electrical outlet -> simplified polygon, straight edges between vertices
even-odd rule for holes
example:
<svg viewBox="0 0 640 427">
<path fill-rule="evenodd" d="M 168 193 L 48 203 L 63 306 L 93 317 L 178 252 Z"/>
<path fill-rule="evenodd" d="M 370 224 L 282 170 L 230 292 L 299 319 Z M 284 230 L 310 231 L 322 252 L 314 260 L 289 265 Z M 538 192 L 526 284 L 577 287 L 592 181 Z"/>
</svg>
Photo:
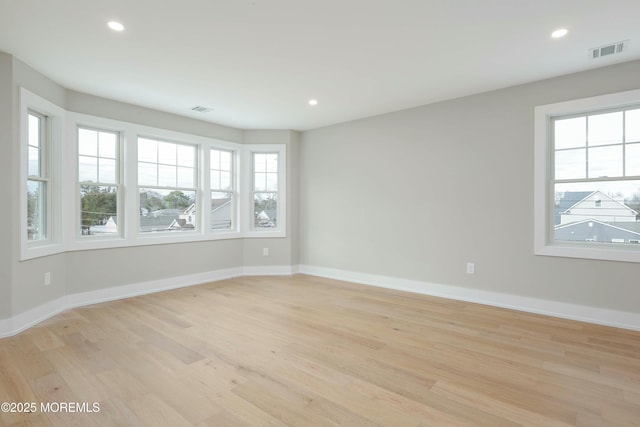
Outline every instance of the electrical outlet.
<svg viewBox="0 0 640 427">
<path fill-rule="evenodd" d="M 44 275 L 44 285 L 47 286 L 51 285 L 51 274 L 50 272 L 46 272 Z"/>
<path fill-rule="evenodd" d="M 467 274 L 475 274 L 475 263 L 471 262 L 468 262 L 466 266 L 466 270 Z"/>
<path fill-rule="evenodd" d="M 263 248 L 263 256 L 265 257 L 269 256 L 269 248 Z"/>
</svg>

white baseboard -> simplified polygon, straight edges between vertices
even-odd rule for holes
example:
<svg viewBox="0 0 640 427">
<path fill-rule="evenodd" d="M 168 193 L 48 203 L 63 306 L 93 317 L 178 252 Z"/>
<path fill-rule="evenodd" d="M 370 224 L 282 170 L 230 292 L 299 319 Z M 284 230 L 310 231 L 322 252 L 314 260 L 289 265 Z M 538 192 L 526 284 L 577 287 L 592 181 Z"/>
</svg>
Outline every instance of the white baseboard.
<svg viewBox="0 0 640 427">
<path fill-rule="evenodd" d="M 299 273 L 368 285 L 470 302 L 534 313 L 633 330 L 640 330 L 640 313 L 626 312 L 554 301 L 461 287 L 437 284 L 405 279 L 354 272 L 337 269 L 305 265 L 300 265 Z"/>
<path fill-rule="evenodd" d="M 271 275 L 292 275 L 298 273 L 410 292 L 506 308 L 633 330 L 640 330 L 640 314 L 565 303 L 480 290 L 356 272 L 307 265 L 293 266 L 258 266 L 240 267 L 174 277 L 67 295 L 16 315 L 7 319 L 0 319 L 0 338 L 10 337 L 66 310 L 78 307 L 211 282 L 242 276 Z"/>
<path fill-rule="evenodd" d="M 217 281 L 246 275 L 241 267 L 224 269 L 207 272 L 161 279 L 121 286 L 67 295 L 16 315 L 12 318 L 0 320 L 0 338 L 13 336 L 49 318 L 69 309 L 157 292 Z M 259 267 L 253 270 L 259 274 Z M 264 274 L 268 274 L 267 269 Z"/>
<path fill-rule="evenodd" d="M 242 275 L 247 276 L 267 276 L 292 275 L 298 272 L 298 266 L 290 266 L 284 265 L 282 266 L 246 266 L 242 268 Z"/>
</svg>

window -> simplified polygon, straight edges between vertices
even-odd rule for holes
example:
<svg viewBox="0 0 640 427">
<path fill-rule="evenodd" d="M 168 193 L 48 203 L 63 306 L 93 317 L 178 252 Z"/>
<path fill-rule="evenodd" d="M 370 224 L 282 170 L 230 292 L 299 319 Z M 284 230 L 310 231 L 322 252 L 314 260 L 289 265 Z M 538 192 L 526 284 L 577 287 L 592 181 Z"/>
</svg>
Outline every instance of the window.
<svg viewBox="0 0 640 427">
<path fill-rule="evenodd" d="M 536 254 L 555 255 L 640 262 L 640 254 L 637 242 L 640 236 L 640 91 L 623 93 L 545 106 L 536 108 Z"/>
<path fill-rule="evenodd" d="M 80 234 L 84 236 L 107 236 L 120 235 L 121 216 L 119 214 L 119 196 L 120 192 L 119 163 L 119 133 L 79 127 L 77 132 L 78 136 L 78 174 L 80 205 Z"/>
<path fill-rule="evenodd" d="M 20 259 L 25 260 L 72 250 L 88 250 L 131 246 L 226 239 L 286 236 L 286 144 L 241 144 L 67 111 L 21 87 L 19 108 L 20 114 Z"/>
<path fill-rule="evenodd" d="M 28 173 L 27 184 L 27 224 L 26 233 L 28 241 L 44 241 L 48 239 L 48 202 L 50 198 L 49 191 L 47 135 L 47 116 L 29 110 L 27 118 L 28 123 L 27 132 L 27 169 Z"/>
<path fill-rule="evenodd" d="M 235 188 L 233 152 L 224 150 L 214 149 L 210 149 L 210 177 L 211 199 L 211 231 L 228 230 L 235 228 L 234 220 L 235 208 Z"/>
<path fill-rule="evenodd" d="M 278 225 L 278 182 L 279 177 L 278 170 L 278 153 L 253 153 L 253 216 L 255 229 L 268 228 L 276 228 Z"/>
<path fill-rule="evenodd" d="M 196 146 L 140 137 L 138 137 L 138 175 L 139 197 L 139 233 L 160 232 L 192 231 L 198 229 L 198 223 L 196 207 L 196 199 L 197 191 Z"/>
<path fill-rule="evenodd" d="M 19 119 L 20 123 L 20 243 L 20 259 L 23 260 L 60 253 L 63 249 L 61 243 L 62 193 L 61 188 L 62 180 L 61 153 L 65 115 L 65 111 L 54 104 L 20 87 Z"/>
</svg>

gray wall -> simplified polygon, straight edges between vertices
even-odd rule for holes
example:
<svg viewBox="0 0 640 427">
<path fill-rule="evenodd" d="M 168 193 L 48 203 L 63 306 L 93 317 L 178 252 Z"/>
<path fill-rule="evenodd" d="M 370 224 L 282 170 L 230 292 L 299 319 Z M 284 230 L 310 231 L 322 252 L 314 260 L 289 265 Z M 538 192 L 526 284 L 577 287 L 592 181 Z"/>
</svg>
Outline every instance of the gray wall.
<svg viewBox="0 0 640 427">
<path fill-rule="evenodd" d="M 14 184 L 12 171 L 13 155 L 13 133 L 14 129 L 12 78 L 12 57 L 0 52 L 0 149 L 3 154 L 0 159 L 0 199 L 5 201 L 0 212 L 0 224 L 4 224 L 0 241 L 0 320 L 11 316 L 12 283 L 13 245 L 13 230 L 14 210 L 10 207 L 14 204 L 8 201 L 16 200 L 14 195 L 19 193 Z"/>
<path fill-rule="evenodd" d="M 534 106 L 542 104 L 640 88 L 640 61 L 628 63 L 467 97 L 305 132 L 302 136 L 300 163 L 301 264 L 339 269 L 532 297 L 632 312 L 640 312 L 640 264 L 533 256 L 533 176 Z M 468 261 L 476 262 L 477 274 L 467 276 L 465 268 Z"/>
</svg>

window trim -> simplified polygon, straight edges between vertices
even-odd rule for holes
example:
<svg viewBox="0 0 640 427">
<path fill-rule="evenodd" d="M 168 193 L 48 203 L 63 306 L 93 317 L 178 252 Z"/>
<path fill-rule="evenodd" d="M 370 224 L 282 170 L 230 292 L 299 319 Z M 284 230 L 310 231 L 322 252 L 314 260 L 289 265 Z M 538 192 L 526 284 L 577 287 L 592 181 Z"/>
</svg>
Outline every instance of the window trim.
<svg viewBox="0 0 640 427">
<path fill-rule="evenodd" d="M 124 230 L 124 205 L 123 200 L 124 186 L 122 160 L 124 147 L 122 134 L 120 130 L 102 126 L 88 125 L 78 121 L 72 121 L 72 125 L 74 129 L 74 136 L 71 140 L 73 144 L 73 153 L 76 160 L 73 170 L 74 172 L 74 181 L 76 186 L 76 190 L 74 198 L 76 207 L 75 212 L 75 221 L 74 225 L 76 241 L 81 241 L 123 239 Z M 116 182 L 114 186 L 117 188 L 117 217 L 119 222 L 117 225 L 117 233 L 109 235 L 83 235 L 81 232 L 81 207 L 80 188 L 83 184 L 79 179 L 79 129 L 84 129 L 102 132 L 114 133 L 117 137 L 116 148 L 117 152 L 116 161 Z M 95 185 L 105 185 L 105 183 L 98 183 Z"/>
<path fill-rule="evenodd" d="M 552 202 L 553 189 L 552 172 L 553 161 L 552 130 L 552 119 L 556 117 L 604 112 L 610 109 L 623 108 L 640 103 L 640 89 L 538 106 L 535 108 L 534 171 L 534 254 L 538 255 L 629 262 L 640 262 L 640 248 L 635 246 L 601 243 L 594 245 L 582 242 L 562 242 L 554 241 L 552 237 L 553 213 L 554 206 Z"/>
<path fill-rule="evenodd" d="M 207 158 L 202 161 L 203 169 L 203 188 L 209 188 L 206 194 L 203 189 L 203 200 L 206 200 L 207 206 L 210 207 L 213 200 L 211 196 L 213 192 L 231 192 L 231 205 L 232 227 L 225 229 L 212 229 L 212 223 L 213 217 L 206 214 L 202 225 L 207 227 L 210 233 L 215 234 L 221 234 L 240 231 L 240 222 L 238 196 L 240 192 L 238 186 L 241 182 L 240 175 L 241 164 L 240 155 L 240 151 L 231 149 L 211 146 L 204 155 Z M 210 180 L 211 176 L 211 153 L 213 150 L 221 152 L 227 152 L 231 153 L 231 189 L 227 191 L 212 188 Z"/>
<path fill-rule="evenodd" d="M 21 145 L 19 153 L 20 173 L 20 227 L 20 261 L 64 252 L 87 250 L 247 238 L 265 238 L 286 237 L 287 217 L 286 144 L 245 144 L 80 113 L 68 111 L 21 87 L 19 103 L 19 140 Z M 138 210 L 130 207 L 139 205 L 139 196 L 137 178 L 137 136 L 193 145 L 197 146 L 197 201 L 200 206 L 206 206 L 210 200 L 210 149 L 217 149 L 233 153 L 234 206 L 233 219 L 235 228 L 227 230 L 211 230 L 208 209 L 198 209 L 199 230 L 176 233 L 140 233 L 138 229 Z M 119 135 L 119 220 L 119 235 L 96 236 L 82 236 L 79 231 L 80 211 L 78 164 L 78 127 L 114 132 Z M 48 216 L 51 220 L 50 240 L 46 242 L 29 242 L 26 234 L 27 213 L 28 135 L 27 131 L 29 109 L 49 117 L 49 130 L 50 134 L 48 166 L 51 192 Z M 250 155 L 255 152 L 277 152 L 279 156 L 279 180 L 278 227 L 273 229 L 251 229 L 253 212 L 249 199 L 252 195 L 250 184 L 251 170 Z"/>
<path fill-rule="evenodd" d="M 207 175 L 209 165 L 208 152 L 209 148 L 215 148 L 233 152 L 236 169 L 242 152 L 242 144 L 207 137 L 95 116 L 79 113 L 69 113 L 69 128 L 74 129 L 80 126 L 119 132 L 121 139 L 120 166 L 123 191 L 122 214 L 124 225 L 121 236 L 99 236 L 89 239 L 79 239 L 75 232 L 78 223 L 65 224 L 74 231 L 68 241 L 68 251 L 83 250 L 195 242 L 244 238 L 238 226 L 234 229 L 214 232 L 207 231 L 209 222 L 205 219 L 206 213 L 201 208 L 198 214 L 199 230 L 170 233 L 139 233 L 139 219 L 137 209 L 130 209 L 129 206 L 139 206 L 137 144 L 137 137 L 161 140 L 169 142 L 196 146 L 196 170 L 205 172 L 196 174 L 197 191 L 196 196 L 197 203 L 206 198 L 206 192 L 209 187 L 209 179 Z M 77 142 L 75 138 L 71 147 L 77 157 Z M 239 224 L 239 213 L 235 212 L 235 221 Z M 77 181 L 77 171 L 74 171 L 73 183 Z M 238 179 L 236 172 L 236 184 Z"/>
<path fill-rule="evenodd" d="M 203 180 L 199 179 L 202 173 L 201 169 L 203 152 L 208 151 L 211 147 L 205 147 L 201 144 L 194 142 L 187 142 L 184 137 L 182 140 L 170 139 L 159 137 L 152 137 L 139 133 L 135 137 L 135 148 L 137 154 L 140 139 L 154 140 L 159 143 L 162 142 L 169 144 L 189 146 L 194 148 L 193 187 L 181 187 L 177 186 L 177 170 L 176 173 L 176 186 L 172 187 L 169 186 L 165 187 L 159 185 L 159 170 L 157 176 L 157 185 L 144 185 L 139 182 L 138 175 L 140 161 L 138 155 L 136 155 L 135 163 L 136 171 L 136 181 L 134 185 L 137 197 L 137 208 L 140 209 L 140 192 L 141 188 L 164 191 L 187 191 L 195 193 L 195 198 L 196 212 L 198 212 L 198 206 L 202 206 Z M 154 235 L 164 235 L 168 236 L 176 234 L 191 234 L 195 235 L 202 234 L 208 234 L 202 228 L 205 215 L 201 208 L 199 212 L 196 216 L 196 226 L 193 230 L 176 232 L 168 230 L 162 230 L 147 232 L 142 232 L 140 228 L 140 216 L 138 216 L 136 222 L 137 230 L 136 235 L 140 238 L 145 238 Z M 154 164 L 159 167 L 160 165 L 169 166 L 175 166 L 161 163 L 158 159 Z M 176 159 L 176 171 L 179 166 Z M 141 162 L 143 163 L 152 164 L 149 162 Z"/>
<path fill-rule="evenodd" d="M 286 155 L 286 144 L 248 144 L 244 146 L 244 159 L 243 190 L 244 196 L 241 208 L 244 217 L 243 222 L 245 229 L 243 233 L 245 237 L 254 238 L 262 237 L 266 238 L 271 237 L 286 237 L 287 233 L 287 211 L 286 190 L 287 186 L 286 175 L 286 168 L 287 164 Z M 278 202 L 277 206 L 278 218 L 277 227 L 263 229 L 254 227 L 253 197 L 254 193 L 253 188 L 254 172 L 253 155 L 257 153 L 278 153 Z"/>
<path fill-rule="evenodd" d="M 63 138 L 66 116 L 66 111 L 49 101 L 20 86 L 19 116 L 20 142 L 20 240 L 20 260 L 24 260 L 51 255 L 63 252 L 64 248 L 62 242 L 62 217 L 61 213 L 62 205 L 62 182 L 61 167 Z M 47 186 L 46 218 L 47 224 L 47 238 L 39 241 L 30 241 L 27 237 L 27 187 L 29 178 L 28 171 L 28 116 L 32 112 L 45 118 L 45 123 L 43 127 L 45 132 L 45 147 L 43 147 L 45 154 L 44 164 Z"/>
</svg>

